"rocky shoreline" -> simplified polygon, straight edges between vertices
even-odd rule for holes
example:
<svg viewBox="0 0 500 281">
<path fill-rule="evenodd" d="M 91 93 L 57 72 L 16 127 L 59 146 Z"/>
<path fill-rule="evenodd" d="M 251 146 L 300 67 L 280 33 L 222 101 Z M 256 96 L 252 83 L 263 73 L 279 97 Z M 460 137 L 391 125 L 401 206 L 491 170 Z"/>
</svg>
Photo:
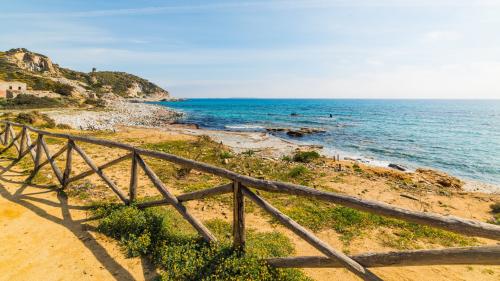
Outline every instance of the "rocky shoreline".
<svg viewBox="0 0 500 281">
<path fill-rule="evenodd" d="M 234 152 L 239 153 L 251 150 L 265 157 L 277 159 L 293 153 L 298 150 L 318 150 L 321 154 L 339 157 L 338 154 L 331 155 L 320 146 L 306 144 L 281 138 L 278 133 L 287 133 L 291 129 L 275 128 L 267 128 L 265 132 L 239 132 L 201 129 L 195 124 L 183 124 L 180 120 L 184 114 L 162 106 L 150 104 L 125 101 L 110 102 L 104 110 L 87 110 L 77 109 L 53 110 L 44 112 L 52 118 L 59 124 L 66 124 L 75 129 L 84 130 L 98 130 L 117 131 L 121 127 L 142 127 L 159 129 L 163 131 L 175 131 L 179 133 L 190 135 L 207 135 L 214 140 L 230 147 Z M 500 194 L 500 186 L 476 181 L 464 180 L 463 191 Z M 359 158 L 352 158 L 343 154 L 342 159 L 374 166 L 382 166 Z M 398 164 L 383 165 L 383 167 L 402 171 L 413 172 Z M 307 128 L 296 130 L 304 134 L 323 133 L 318 129 L 307 130 Z M 297 138 L 300 136 L 291 136 Z"/>
<path fill-rule="evenodd" d="M 75 129 L 84 130 L 102 130 L 115 131 L 118 126 L 132 126 L 155 127 L 163 127 L 173 123 L 184 115 L 183 114 L 164 107 L 150 104 L 121 101 L 113 101 L 107 105 L 104 110 L 80 110 L 46 111 L 45 113 L 55 120 L 59 124 L 66 124 Z"/>
</svg>

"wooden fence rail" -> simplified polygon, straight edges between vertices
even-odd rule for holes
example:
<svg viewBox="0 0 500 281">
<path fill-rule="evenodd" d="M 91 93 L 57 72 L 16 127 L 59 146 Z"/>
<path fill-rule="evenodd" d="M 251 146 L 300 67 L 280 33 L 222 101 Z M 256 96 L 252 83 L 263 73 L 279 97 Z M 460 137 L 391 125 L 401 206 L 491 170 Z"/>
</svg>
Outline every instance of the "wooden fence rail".
<svg viewBox="0 0 500 281">
<path fill-rule="evenodd" d="M 447 264 L 500 264 L 500 246 L 488 246 L 461 248 L 448 248 L 435 250 L 405 251 L 381 253 L 369 253 L 353 256 L 349 256 L 333 248 L 253 192 L 250 188 L 266 191 L 306 197 L 341 205 L 359 210 L 438 228 L 462 234 L 500 240 L 500 226 L 462 218 L 409 210 L 378 202 L 332 192 L 322 191 L 304 186 L 281 182 L 263 180 L 243 175 L 218 167 L 166 153 L 148 150 L 117 142 L 89 137 L 55 133 L 41 130 L 28 126 L 7 121 L 1 121 L 3 128 L 0 132 L 0 142 L 4 147 L 0 152 L 1 154 L 14 147 L 18 154 L 12 163 L 0 171 L 0 175 L 7 171 L 27 155 L 32 157 L 34 168 L 30 178 L 34 177 L 44 165 L 49 164 L 61 187 L 65 188 L 72 182 L 97 174 L 124 204 L 135 204 L 140 208 L 145 208 L 164 205 L 172 205 L 198 232 L 208 242 L 216 242 L 216 237 L 196 218 L 184 207 L 183 202 L 229 193 L 233 193 L 233 248 L 245 252 L 245 197 L 249 199 L 279 221 L 326 256 L 290 257 L 266 259 L 269 264 L 276 267 L 344 267 L 365 280 L 383 280 L 366 268 L 387 266 Z M 142 158 L 150 157 L 167 161 L 185 167 L 229 179 L 233 183 L 175 196 Z M 99 166 L 95 163 L 77 143 L 86 143 L 125 150 L 126 154 Z M 131 158 L 130 181 L 127 195 L 104 173 L 105 169 Z M 137 203 L 138 177 L 140 168 L 164 198 L 160 200 Z M 75 176 L 71 176 L 74 151 L 80 156 L 90 169 Z M 45 140 L 46 136 L 65 140 L 66 144 L 52 155 Z M 63 172 L 57 166 L 55 160 L 66 152 L 66 160 Z M 37 138 L 33 143 L 29 133 L 37 134 Z M 43 154 L 47 160 L 41 163 Z"/>
</svg>

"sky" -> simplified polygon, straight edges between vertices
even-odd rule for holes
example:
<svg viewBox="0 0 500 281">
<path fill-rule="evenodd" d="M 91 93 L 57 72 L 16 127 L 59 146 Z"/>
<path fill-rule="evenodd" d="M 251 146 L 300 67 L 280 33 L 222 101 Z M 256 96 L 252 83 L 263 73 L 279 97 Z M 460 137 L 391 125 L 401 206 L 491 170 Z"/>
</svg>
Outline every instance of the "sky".
<svg viewBox="0 0 500 281">
<path fill-rule="evenodd" d="M 208 97 L 315 98 L 500 98 L 500 1 L 476 0 L 356 0 L 224 1 L 195 1 L 127 0 L 115 1 L 81 0 L 0 0 L 2 27 L 0 31 L 0 50 L 22 47 L 47 55 L 55 62 L 64 67 L 86 72 L 95 67 L 99 70 L 125 71 L 145 78 L 167 89 L 173 96 L 192 98 Z"/>
</svg>

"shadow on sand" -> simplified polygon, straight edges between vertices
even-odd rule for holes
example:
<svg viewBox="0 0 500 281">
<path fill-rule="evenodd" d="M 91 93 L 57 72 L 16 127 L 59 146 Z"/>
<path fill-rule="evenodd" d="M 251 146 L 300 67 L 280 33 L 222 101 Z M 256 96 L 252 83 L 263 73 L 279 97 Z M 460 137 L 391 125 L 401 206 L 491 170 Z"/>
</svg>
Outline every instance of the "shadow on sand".
<svg viewBox="0 0 500 281">
<path fill-rule="evenodd" d="M 11 202 L 18 204 L 28 209 L 39 216 L 45 219 L 63 226 L 79 239 L 80 239 L 85 247 L 90 250 L 95 257 L 110 274 L 117 280 L 123 281 L 136 280 L 129 271 L 113 259 L 106 249 L 100 245 L 90 233 L 89 231 L 94 230 L 94 227 L 85 223 L 91 219 L 73 220 L 71 210 L 89 210 L 88 206 L 78 206 L 70 205 L 66 194 L 61 190 L 52 185 L 39 185 L 31 183 L 31 176 L 23 181 L 16 181 L 8 177 L 19 177 L 22 173 L 18 171 L 9 171 L 14 166 L 9 163 L 7 163 L 8 159 L 4 158 L 0 160 L 0 170 L 2 170 L 2 176 L 0 176 L 0 195 Z M 154 278 L 151 274 L 146 274 L 149 272 L 154 272 L 154 269 L 147 260 L 141 259 L 145 280 L 150 280 Z M 62 218 L 48 213 L 42 208 L 33 203 L 41 204 L 52 207 L 60 208 L 62 216 Z M 34 197 L 34 195 L 46 194 L 52 193 L 56 194 L 57 202 L 42 198 Z M 14 184 L 20 185 L 14 192 L 10 192 L 2 182 Z M 28 192 L 24 192 L 29 188 L 41 189 L 40 191 Z M 10 176 L 5 175 L 10 172 L 14 174 Z"/>
</svg>

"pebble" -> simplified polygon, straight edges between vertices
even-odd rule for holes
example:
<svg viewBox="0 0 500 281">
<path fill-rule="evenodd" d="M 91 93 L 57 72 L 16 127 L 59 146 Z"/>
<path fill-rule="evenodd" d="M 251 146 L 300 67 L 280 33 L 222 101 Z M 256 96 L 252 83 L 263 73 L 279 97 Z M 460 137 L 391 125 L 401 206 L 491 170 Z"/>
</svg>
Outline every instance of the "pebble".
<svg viewBox="0 0 500 281">
<path fill-rule="evenodd" d="M 132 103 L 125 101 L 114 101 L 107 106 L 106 110 L 100 111 L 81 110 L 76 112 L 64 111 L 46 113 L 59 124 L 66 124 L 75 129 L 96 131 L 97 130 L 116 131 L 117 126 L 134 126 L 157 127 L 172 123 L 184 115 L 183 114 L 162 106 L 140 103 Z"/>
</svg>

